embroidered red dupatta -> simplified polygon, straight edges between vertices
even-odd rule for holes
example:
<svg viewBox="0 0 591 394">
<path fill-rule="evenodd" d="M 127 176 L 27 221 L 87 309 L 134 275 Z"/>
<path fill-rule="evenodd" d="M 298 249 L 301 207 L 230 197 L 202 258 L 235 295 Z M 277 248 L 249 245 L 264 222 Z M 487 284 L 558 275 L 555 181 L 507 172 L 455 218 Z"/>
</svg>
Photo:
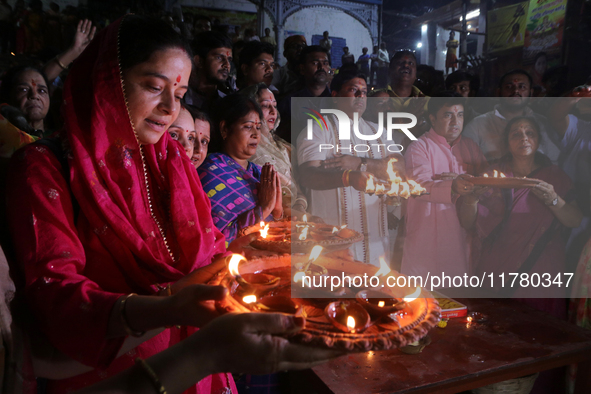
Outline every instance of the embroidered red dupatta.
<svg viewBox="0 0 591 394">
<path fill-rule="evenodd" d="M 95 38 L 75 63 L 66 81 L 63 97 L 64 134 L 69 166 L 69 180 L 64 179 L 60 162 L 46 147 L 32 144 L 15 155 L 9 182 L 8 205 L 20 208 L 10 210 L 9 219 L 19 267 L 25 274 L 24 292 L 31 309 L 35 313 L 41 329 L 59 350 L 86 364 L 102 368 L 71 379 L 51 382 L 47 392 L 65 392 L 101 380 L 133 365 L 134 357 L 147 357 L 167 348 L 193 332 L 192 328 L 170 329 L 114 360 L 124 338 L 106 339 L 106 330 L 111 309 L 118 298 L 125 293 L 154 294 L 157 290 L 156 285 L 176 281 L 197 268 L 210 264 L 214 255 L 225 252 L 224 237 L 212 223 L 210 203 L 202 188 L 196 171 L 180 146 L 166 134 L 154 145 L 140 147 L 127 111 L 118 57 L 118 33 L 124 18 L 112 24 Z M 226 375 L 212 375 L 189 392 L 211 392 L 221 390 L 228 385 Z M 73 208 L 72 195 L 79 209 Z"/>
</svg>

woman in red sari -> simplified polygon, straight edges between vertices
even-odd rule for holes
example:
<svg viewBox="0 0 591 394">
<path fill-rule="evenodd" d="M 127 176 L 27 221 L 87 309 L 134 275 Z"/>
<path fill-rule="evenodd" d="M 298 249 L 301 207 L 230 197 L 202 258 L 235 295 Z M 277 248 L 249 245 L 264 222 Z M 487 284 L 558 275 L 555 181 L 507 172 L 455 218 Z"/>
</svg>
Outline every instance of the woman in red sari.
<svg viewBox="0 0 591 394">
<path fill-rule="evenodd" d="M 551 282 L 565 270 L 565 240 L 560 231 L 566 227 L 578 227 L 582 218 L 581 212 L 573 202 L 574 198 L 571 179 L 559 167 L 552 165 L 549 159 L 537 151 L 540 143 L 540 128 L 534 118 L 517 117 L 508 122 L 506 129 L 506 142 L 510 154 L 490 169 L 501 171 L 508 177 L 525 177 L 540 180 L 539 184 L 530 188 L 502 189 L 492 188 L 480 195 L 474 193 L 460 197 L 457 203 L 460 222 L 465 229 L 474 229 L 475 237 L 473 259 L 476 274 L 493 274 L 496 282 L 494 290 L 500 290 L 500 274 L 505 273 L 505 291 L 513 279 L 508 273 L 538 274 L 544 281 L 549 276 Z M 529 286 L 515 284 L 517 290 L 510 295 L 531 306 L 561 319 L 566 319 L 566 286 Z M 537 380 L 532 394 L 564 392 L 564 371 L 557 369 L 542 372 Z"/>
<path fill-rule="evenodd" d="M 537 151 L 540 143 L 539 125 L 534 119 L 525 117 L 516 117 L 509 122 L 506 129 L 506 141 L 510 154 L 498 163 L 491 166 L 490 171 L 496 170 L 502 172 L 508 177 L 524 177 L 536 179 L 541 182 L 534 187 L 510 189 L 492 188 L 481 195 L 471 194 L 461 197 L 458 202 L 458 214 L 462 225 L 467 229 L 474 228 L 477 241 L 473 258 L 476 272 L 493 272 L 496 279 L 500 273 L 505 273 L 507 281 L 513 278 L 507 274 L 519 272 L 525 268 L 525 263 L 538 241 L 542 239 L 538 247 L 541 251 L 529 270 L 524 273 L 549 273 L 553 280 L 558 273 L 564 272 L 565 254 L 565 243 L 560 232 L 565 227 L 576 227 L 581 219 L 581 212 L 573 202 L 572 183 L 568 176 L 558 167 L 551 164 L 547 157 Z M 565 288 L 555 286 L 545 287 L 542 294 L 531 286 L 523 286 L 512 295 L 516 297 L 533 297 L 523 300 L 528 304 L 564 319 L 566 315 Z M 535 299 L 530 290 L 548 297 L 563 297 L 560 299 Z"/>
<path fill-rule="evenodd" d="M 133 365 L 136 357 L 147 358 L 178 342 L 193 332 L 215 315 L 208 305 L 197 302 L 201 288 L 193 285 L 204 280 L 219 267 L 225 253 L 224 238 L 212 223 L 210 202 L 203 191 L 194 168 L 178 143 L 165 132 L 178 115 L 181 100 L 187 88 L 191 67 L 191 50 L 174 31 L 161 22 L 127 15 L 100 33 L 74 64 L 64 87 L 63 115 L 65 123 L 61 142 L 65 153 L 61 158 L 45 145 L 31 144 L 13 156 L 8 193 L 9 221 L 20 279 L 19 286 L 43 333 L 56 348 L 70 357 L 95 369 L 76 377 L 48 382 L 48 393 L 68 392 L 106 378 Z M 236 389 L 230 375 L 216 374 L 203 379 L 190 392 L 217 393 Z M 223 297 L 223 289 L 219 289 L 213 297 Z"/>
</svg>

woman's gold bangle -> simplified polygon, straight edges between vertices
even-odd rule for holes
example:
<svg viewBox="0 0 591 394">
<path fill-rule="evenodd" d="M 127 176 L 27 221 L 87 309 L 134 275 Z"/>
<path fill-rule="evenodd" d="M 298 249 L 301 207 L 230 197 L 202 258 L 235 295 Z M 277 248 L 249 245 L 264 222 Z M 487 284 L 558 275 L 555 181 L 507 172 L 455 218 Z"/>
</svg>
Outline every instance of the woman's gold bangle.
<svg viewBox="0 0 591 394">
<path fill-rule="evenodd" d="M 60 67 L 61 68 L 64 70 L 65 70 L 69 67 L 67 66 L 66 66 L 61 62 L 57 56 L 56 55 L 55 60 Z"/>
<path fill-rule="evenodd" d="M 140 366 L 141 369 L 147 374 L 157 393 L 162 394 L 168 394 L 165 388 L 160 381 L 160 380 L 154 370 L 150 366 L 144 359 L 138 357 L 135 360 L 136 365 Z"/>
</svg>

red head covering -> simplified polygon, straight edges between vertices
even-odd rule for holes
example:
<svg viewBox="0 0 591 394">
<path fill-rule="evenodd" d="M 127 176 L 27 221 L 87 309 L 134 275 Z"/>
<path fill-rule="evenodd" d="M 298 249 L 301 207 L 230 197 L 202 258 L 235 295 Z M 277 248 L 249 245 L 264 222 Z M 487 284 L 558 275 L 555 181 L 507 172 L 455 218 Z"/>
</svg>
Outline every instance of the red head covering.
<svg viewBox="0 0 591 394">
<path fill-rule="evenodd" d="M 80 219 L 78 223 L 79 236 L 89 245 L 99 240 L 126 276 L 140 289 L 148 290 L 152 284 L 176 280 L 195 269 L 210 263 L 214 254 L 225 252 L 223 236 L 212 223 L 210 201 L 203 191 L 197 173 L 178 143 L 174 142 L 167 133 L 154 145 L 140 146 L 128 113 L 118 53 L 119 26 L 126 21 L 122 18 L 100 33 L 90 44 L 71 69 L 64 88 L 63 116 L 65 120 L 65 130 L 71 153 L 69 157 L 71 190 L 80 207 Z"/>
</svg>

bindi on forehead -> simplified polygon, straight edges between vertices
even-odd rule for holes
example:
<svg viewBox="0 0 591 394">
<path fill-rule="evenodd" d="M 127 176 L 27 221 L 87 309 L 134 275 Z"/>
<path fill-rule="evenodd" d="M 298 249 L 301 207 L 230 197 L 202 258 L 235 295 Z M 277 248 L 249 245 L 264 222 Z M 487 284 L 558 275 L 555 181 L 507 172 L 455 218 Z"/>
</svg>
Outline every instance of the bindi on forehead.
<svg viewBox="0 0 591 394">
<path fill-rule="evenodd" d="M 31 84 L 34 88 L 35 87 L 37 86 L 36 82 L 32 79 L 31 80 Z"/>
<path fill-rule="evenodd" d="M 225 54 L 226 56 L 227 57 L 231 57 L 231 53 L 228 51 L 227 50 Z"/>
</svg>

